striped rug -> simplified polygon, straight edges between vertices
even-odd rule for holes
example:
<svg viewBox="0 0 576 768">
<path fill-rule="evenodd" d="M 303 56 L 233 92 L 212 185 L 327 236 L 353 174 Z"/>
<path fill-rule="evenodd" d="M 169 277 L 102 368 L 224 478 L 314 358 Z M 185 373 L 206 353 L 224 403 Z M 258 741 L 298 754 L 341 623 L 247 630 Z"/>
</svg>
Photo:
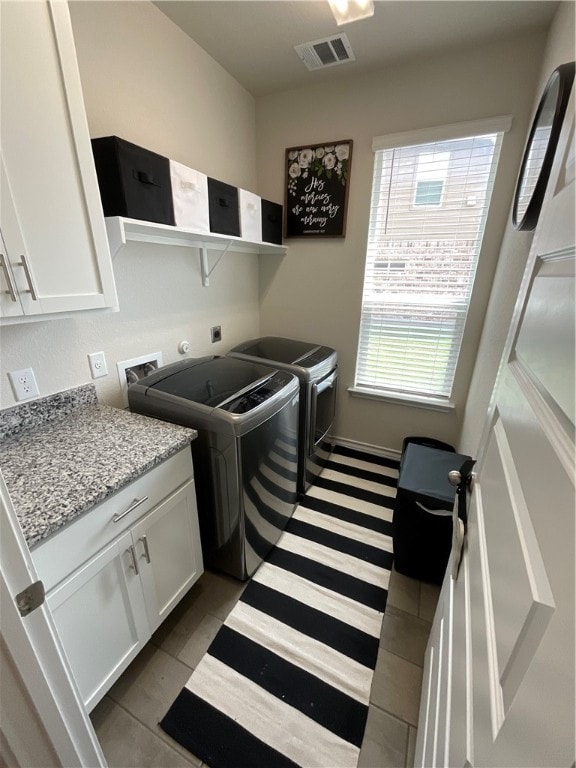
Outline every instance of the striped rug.
<svg viewBox="0 0 576 768">
<path fill-rule="evenodd" d="M 356 768 L 363 738 L 392 561 L 391 524 L 399 462 L 336 446 L 323 470 L 296 510 L 278 542 L 254 576 L 160 725 L 167 733 L 212 768 Z"/>
</svg>

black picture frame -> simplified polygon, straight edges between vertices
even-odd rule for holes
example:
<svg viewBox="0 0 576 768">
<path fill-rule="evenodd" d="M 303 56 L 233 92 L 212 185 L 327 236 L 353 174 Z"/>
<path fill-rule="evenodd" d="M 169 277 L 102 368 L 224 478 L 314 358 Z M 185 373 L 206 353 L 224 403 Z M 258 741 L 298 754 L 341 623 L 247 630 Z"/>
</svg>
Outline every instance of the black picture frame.
<svg viewBox="0 0 576 768">
<path fill-rule="evenodd" d="M 351 139 L 287 148 L 285 154 L 285 238 L 306 237 L 345 237 L 349 186 L 353 143 Z"/>
<path fill-rule="evenodd" d="M 542 95 L 533 122 L 522 161 L 515 192 L 512 216 L 512 223 L 516 230 L 533 230 L 537 224 L 555 154 L 575 74 L 575 62 L 569 62 L 558 67 L 551 75 Z"/>
</svg>

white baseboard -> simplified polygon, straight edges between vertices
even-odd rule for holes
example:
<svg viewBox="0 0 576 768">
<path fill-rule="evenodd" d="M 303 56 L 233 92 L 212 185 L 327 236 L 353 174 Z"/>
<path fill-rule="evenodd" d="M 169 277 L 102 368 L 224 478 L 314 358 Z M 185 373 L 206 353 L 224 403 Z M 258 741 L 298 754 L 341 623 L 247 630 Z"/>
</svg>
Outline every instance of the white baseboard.
<svg viewBox="0 0 576 768">
<path fill-rule="evenodd" d="M 328 438 L 330 442 L 352 449 L 365 452 L 399 461 L 401 456 L 401 451 L 351 440 L 332 435 Z"/>
</svg>

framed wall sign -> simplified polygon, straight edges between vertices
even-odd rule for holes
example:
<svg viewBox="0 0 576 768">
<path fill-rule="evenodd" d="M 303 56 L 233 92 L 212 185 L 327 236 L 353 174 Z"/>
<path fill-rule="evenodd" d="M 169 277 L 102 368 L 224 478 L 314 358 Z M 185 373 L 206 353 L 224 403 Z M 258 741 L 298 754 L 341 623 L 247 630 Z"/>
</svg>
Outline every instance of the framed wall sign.
<svg viewBox="0 0 576 768">
<path fill-rule="evenodd" d="M 286 175 L 285 202 L 285 237 L 345 237 L 348 193 L 352 153 L 352 139 L 287 149 L 285 161 Z"/>
</svg>

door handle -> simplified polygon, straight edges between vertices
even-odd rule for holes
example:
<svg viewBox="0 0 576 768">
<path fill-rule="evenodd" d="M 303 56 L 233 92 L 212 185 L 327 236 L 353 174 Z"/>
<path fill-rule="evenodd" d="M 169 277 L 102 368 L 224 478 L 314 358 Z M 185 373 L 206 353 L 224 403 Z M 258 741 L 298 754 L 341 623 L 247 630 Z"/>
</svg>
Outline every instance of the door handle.
<svg viewBox="0 0 576 768">
<path fill-rule="evenodd" d="M 38 301 L 38 296 L 35 287 L 31 272 L 30 270 L 24 254 L 21 254 L 21 260 L 17 265 L 23 267 L 26 279 L 29 287 L 28 291 L 31 295 L 32 301 Z"/>
<path fill-rule="evenodd" d="M 141 541 L 143 545 L 143 553 L 147 563 L 150 564 L 151 561 L 149 547 L 146 535 L 144 535 L 139 538 L 139 541 Z"/>
<path fill-rule="evenodd" d="M 461 472 L 457 470 L 452 470 L 448 472 L 448 480 L 451 485 L 455 487 L 459 486 L 462 480 Z"/>
<path fill-rule="evenodd" d="M 123 512 L 115 515 L 112 519 L 113 524 L 118 522 L 150 498 L 146 496 L 140 499 L 134 499 L 131 505 Z"/>
<path fill-rule="evenodd" d="M 0 267 L 4 273 L 8 288 L 6 292 L 10 297 L 13 302 L 17 302 L 17 299 L 10 272 L 8 267 L 6 263 L 6 259 L 4 255 L 0 253 Z"/>
<path fill-rule="evenodd" d="M 329 388 L 332 388 L 336 381 L 338 376 L 337 372 L 334 372 L 318 382 L 316 385 L 316 395 L 320 394 Z"/>
<path fill-rule="evenodd" d="M 448 480 L 451 485 L 455 487 L 460 486 L 463 481 L 461 471 L 457 470 L 452 470 L 448 472 Z M 471 471 L 464 479 L 466 486 L 472 491 L 475 482 L 476 474 Z"/>
<path fill-rule="evenodd" d="M 129 567 L 133 569 L 136 575 L 139 575 L 139 570 L 137 562 L 136 554 L 135 553 L 134 547 L 135 546 L 131 545 L 130 546 L 126 551 L 130 554 L 132 563 Z"/>
</svg>

